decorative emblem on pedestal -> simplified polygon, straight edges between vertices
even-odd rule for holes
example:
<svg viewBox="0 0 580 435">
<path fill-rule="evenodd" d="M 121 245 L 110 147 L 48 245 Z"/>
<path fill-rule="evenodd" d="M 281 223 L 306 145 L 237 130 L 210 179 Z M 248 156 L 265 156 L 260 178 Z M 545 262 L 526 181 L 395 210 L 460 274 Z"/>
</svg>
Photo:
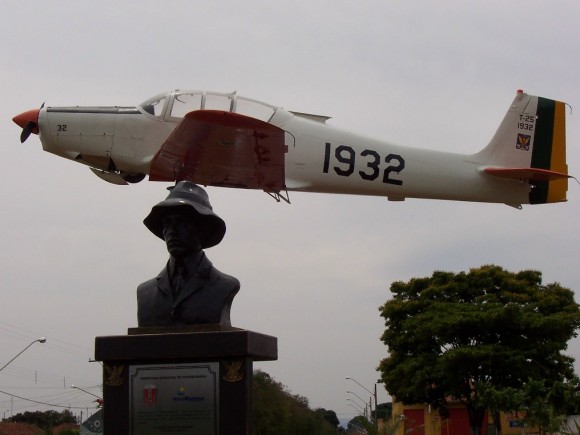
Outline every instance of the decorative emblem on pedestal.
<svg viewBox="0 0 580 435">
<path fill-rule="evenodd" d="M 114 387 L 122 385 L 124 381 L 122 377 L 122 374 L 124 367 L 123 365 L 111 365 L 104 363 L 105 379 L 105 384 L 108 386 Z"/>
<path fill-rule="evenodd" d="M 223 377 L 223 380 L 229 382 L 237 382 L 242 380 L 244 375 L 242 369 L 243 364 L 243 360 L 238 360 L 234 361 L 223 361 L 223 364 L 226 370 L 226 372 Z"/>
<path fill-rule="evenodd" d="M 143 396 L 143 400 L 144 404 L 149 406 L 154 405 L 158 403 L 158 389 L 156 385 L 147 385 L 144 387 Z"/>
</svg>

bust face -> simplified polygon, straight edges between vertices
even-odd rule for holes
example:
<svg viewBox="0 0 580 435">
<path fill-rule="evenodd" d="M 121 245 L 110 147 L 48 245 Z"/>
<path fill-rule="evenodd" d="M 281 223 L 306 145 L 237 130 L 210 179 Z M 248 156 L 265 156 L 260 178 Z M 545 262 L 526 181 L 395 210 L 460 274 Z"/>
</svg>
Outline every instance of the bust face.
<svg viewBox="0 0 580 435">
<path fill-rule="evenodd" d="M 163 221 L 163 236 L 170 254 L 176 258 L 183 258 L 194 253 L 198 252 L 202 249 L 199 237 L 198 229 L 195 222 L 195 218 L 189 213 L 179 210 L 172 212 L 168 212 Z"/>
</svg>

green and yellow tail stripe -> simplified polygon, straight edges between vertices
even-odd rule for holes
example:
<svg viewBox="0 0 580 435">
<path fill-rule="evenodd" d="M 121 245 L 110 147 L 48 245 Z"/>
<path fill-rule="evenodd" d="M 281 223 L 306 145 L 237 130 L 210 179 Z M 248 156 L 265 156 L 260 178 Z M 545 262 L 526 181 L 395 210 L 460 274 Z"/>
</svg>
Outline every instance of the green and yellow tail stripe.
<svg viewBox="0 0 580 435">
<path fill-rule="evenodd" d="M 543 169 L 567 174 L 566 154 L 565 119 L 565 103 L 540 97 L 538 99 L 536 128 L 535 128 L 531 166 L 533 168 Z M 559 202 L 566 201 L 566 196 L 568 185 L 568 178 L 548 181 L 533 181 L 534 188 L 530 194 L 530 203 L 535 204 Z"/>
</svg>

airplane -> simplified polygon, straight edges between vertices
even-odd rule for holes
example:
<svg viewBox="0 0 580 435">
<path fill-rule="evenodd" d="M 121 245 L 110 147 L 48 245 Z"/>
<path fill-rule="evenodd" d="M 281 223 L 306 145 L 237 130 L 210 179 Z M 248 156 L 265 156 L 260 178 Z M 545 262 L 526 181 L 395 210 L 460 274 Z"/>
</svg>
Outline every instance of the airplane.
<svg viewBox="0 0 580 435">
<path fill-rule="evenodd" d="M 519 209 L 525 204 L 566 202 L 569 175 L 566 162 L 565 103 L 518 91 L 498 129 L 487 146 L 474 154 L 466 155 L 400 146 L 349 132 L 327 124 L 329 117 L 292 111 L 231 93 L 177 90 L 157 95 L 136 106 L 105 106 L 43 107 L 19 114 L 12 120 L 22 128 L 21 143 L 32 134 L 38 134 L 44 150 L 86 165 L 103 180 L 119 185 L 140 182 L 148 175 L 151 181 L 175 182 L 185 180 L 204 185 L 264 190 L 278 201 L 290 202 L 289 191 L 385 196 L 392 201 L 419 198 L 508 204 Z"/>
</svg>

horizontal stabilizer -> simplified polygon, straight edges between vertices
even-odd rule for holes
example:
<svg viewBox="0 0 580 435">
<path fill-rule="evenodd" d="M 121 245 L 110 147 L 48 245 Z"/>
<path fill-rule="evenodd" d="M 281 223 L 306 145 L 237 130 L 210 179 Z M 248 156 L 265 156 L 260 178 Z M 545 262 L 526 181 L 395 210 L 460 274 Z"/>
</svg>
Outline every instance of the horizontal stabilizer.
<svg viewBox="0 0 580 435">
<path fill-rule="evenodd" d="M 483 170 L 487 174 L 503 178 L 533 181 L 549 181 L 561 179 L 572 178 L 568 174 L 544 169 L 532 168 L 496 168 L 490 167 Z"/>
</svg>

